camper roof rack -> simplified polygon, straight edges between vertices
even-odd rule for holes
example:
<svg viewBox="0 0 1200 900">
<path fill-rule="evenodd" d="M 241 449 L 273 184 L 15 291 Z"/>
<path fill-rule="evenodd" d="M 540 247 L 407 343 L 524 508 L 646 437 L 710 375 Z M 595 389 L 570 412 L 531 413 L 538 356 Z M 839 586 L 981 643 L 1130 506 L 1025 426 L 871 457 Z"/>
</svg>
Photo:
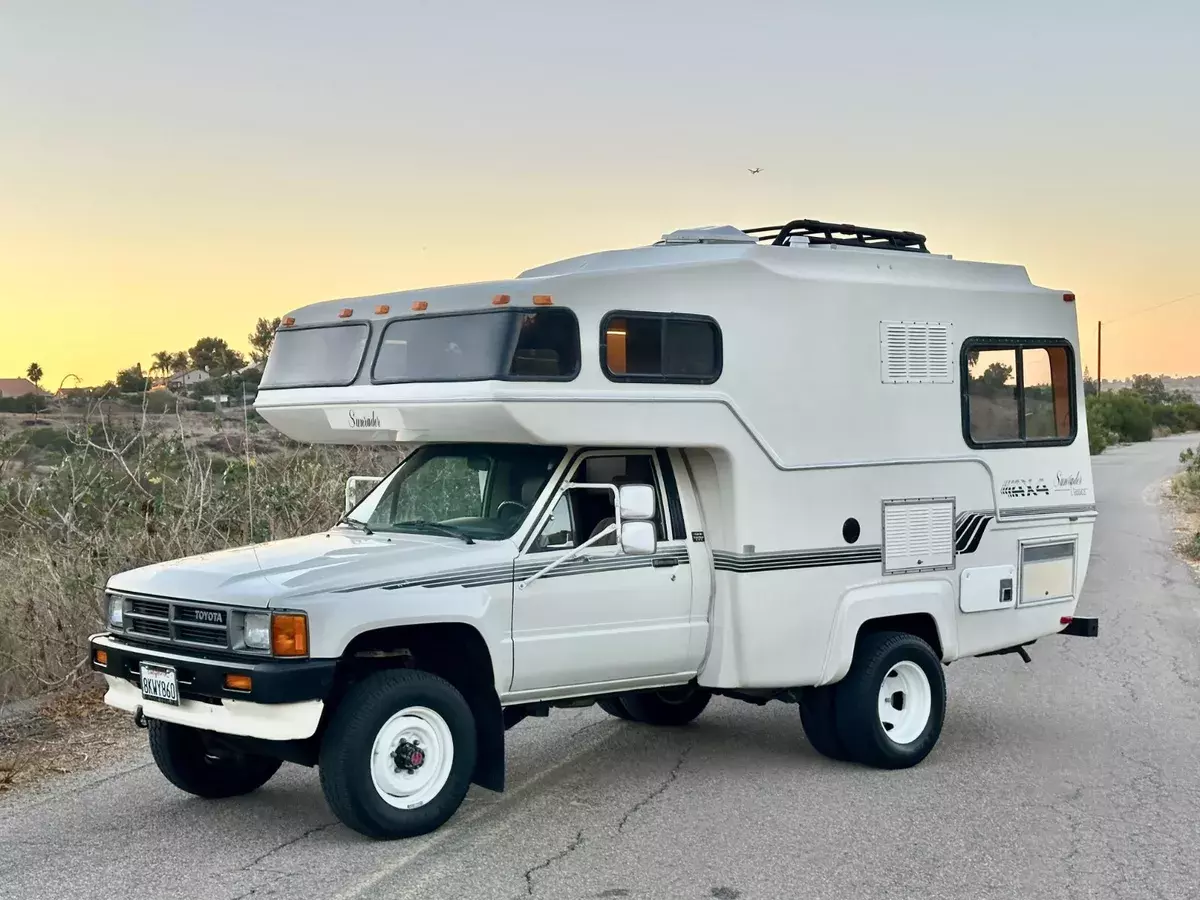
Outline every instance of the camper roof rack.
<svg viewBox="0 0 1200 900">
<path fill-rule="evenodd" d="M 807 237 L 810 244 L 828 244 L 912 252 L 928 253 L 925 235 L 907 231 L 896 231 L 857 226 L 852 224 L 838 224 L 809 219 L 792 220 L 784 225 L 743 229 L 744 233 L 755 236 L 757 242 L 768 241 L 777 246 L 787 245 L 794 236 Z"/>
</svg>

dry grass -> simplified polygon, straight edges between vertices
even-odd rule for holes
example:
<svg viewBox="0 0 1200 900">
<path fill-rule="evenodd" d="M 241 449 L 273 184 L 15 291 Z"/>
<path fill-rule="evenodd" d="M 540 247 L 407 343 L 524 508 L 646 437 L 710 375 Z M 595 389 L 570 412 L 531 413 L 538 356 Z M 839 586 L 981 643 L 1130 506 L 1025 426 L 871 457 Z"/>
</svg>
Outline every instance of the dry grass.
<svg viewBox="0 0 1200 900">
<path fill-rule="evenodd" d="M 0 794 L 20 788 L 31 787 L 48 778 L 102 765 L 144 744 L 139 733 L 130 725 L 130 719 L 103 705 L 101 701 L 103 689 L 89 683 L 49 696 L 31 714 L 15 716 L 0 722 Z"/>
<path fill-rule="evenodd" d="M 1177 513 L 1177 532 L 1179 536 L 1178 549 L 1200 575 L 1200 449 L 1183 451 L 1180 458 L 1185 467 L 1171 482 L 1171 493 Z"/>
<path fill-rule="evenodd" d="M 365 448 L 313 447 L 291 444 L 269 428 L 244 421 L 240 429 L 201 427 L 177 415 L 110 418 L 101 413 L 64 427 L 68 440 L 58 442 L 58 455 L 51 464 L 13 468 L 4 461 L 28 456 L 29 447 L 19 431 L 0 438 L 0 697 L 30 696 L 70 687 L 87 673 L 86 637 L 103 627 L 103 587 L 111 574 L 143 565 L 223 548 L 318 531 L 335 521 L 342 507 L 345 478 L 351 474 L 383 474 L 399 459 L 399 452 Z"/>
</svg>

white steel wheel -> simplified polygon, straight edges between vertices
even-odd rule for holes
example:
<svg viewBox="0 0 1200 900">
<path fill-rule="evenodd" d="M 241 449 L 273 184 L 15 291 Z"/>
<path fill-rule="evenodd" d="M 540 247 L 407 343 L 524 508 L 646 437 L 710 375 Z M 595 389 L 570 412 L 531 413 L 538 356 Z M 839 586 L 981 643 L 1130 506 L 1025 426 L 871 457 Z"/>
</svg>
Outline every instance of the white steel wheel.
<svg viewBox="0 0 1200 900">
<path fill-rule="evenodd" d="M 910 660 L 904 659 L 894 663 L 883 677 L 878 694 L 878 714 L 880 722 L 888 738 L 899 745 L 910 744 L 922 735 L 930 719 L 933 705 L 931 684 L 922 667 Z"/>
<path fill-rule="evenodd" d="M 389 718 L 377 733 L 370 750 L 370 770 L 372 782 L 381 799 L 391 807 L 408 810 L 421 807 L 436 798 L 449 780 L 454 760 L 454 742 L 449 725 L 439 713 L 427 707 L 411 706 L 401 710 Z"/>
</svg>

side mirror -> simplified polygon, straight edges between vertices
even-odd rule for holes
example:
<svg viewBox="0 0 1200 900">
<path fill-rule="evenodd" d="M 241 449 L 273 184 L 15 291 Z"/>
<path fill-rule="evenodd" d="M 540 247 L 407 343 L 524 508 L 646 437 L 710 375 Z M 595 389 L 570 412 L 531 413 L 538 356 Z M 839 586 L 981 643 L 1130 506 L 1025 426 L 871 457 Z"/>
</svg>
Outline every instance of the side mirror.
<svg viewBox="0 0 1200 900">
<path fill-rule="evenodd" d="M 365 476 L 352 476 L 347 479 L 345 490 L 344 507 L 343 513 L 347 513 L 358 504 L 367 492 L 359 492 L 358 485 L 366 483 L 372 488 L 381 481 L 383 477 Z"/>
<path fill-rule="evenodd" d="M 654 519 L 656 512 L 656 496 L 654 488 L 649 485 L 641 484 L 631 484 L 621 486 L 618 491 L 618 501 L 620 509 L 620 516 L 623 522 L 627 520 L 641 522 Z"/>
<path fill-rule="evenodd" d="M 654 555 L 657 548 L 656 528 L 653 522 L 645 521 L 628 521 L 622 523 L 619 539 L 622 552 L 629 555 Z"/>
</svg>

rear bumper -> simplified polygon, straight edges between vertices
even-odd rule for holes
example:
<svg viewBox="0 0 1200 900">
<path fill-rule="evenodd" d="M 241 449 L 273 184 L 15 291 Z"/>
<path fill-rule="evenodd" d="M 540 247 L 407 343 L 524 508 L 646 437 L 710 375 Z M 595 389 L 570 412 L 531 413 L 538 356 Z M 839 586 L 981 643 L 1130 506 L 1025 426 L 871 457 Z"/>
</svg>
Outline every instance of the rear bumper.
<svg viewBox="0 0 1200 900">
<path fill-rule="evenodd" d="M 334 680 L 336 660 L 286 660 L 236 661 L 207 659 L 169 651 L 135 646 L 103 634 L 90 638 L 90 668 L 105 675 L 108 686 L 105 703 L 133 714 L 140 708 L 146 717 L 222 733 L 273 740 L 307 739 L 315 733 Z M 142 697 L 140 686 L 140 663 L 144 661 L 174 667 L 179 681 L 180 703 L 178 707 Z M 249 691 L 232 691 L 223 686 L 226 674 L 248 675 L 252 685 Z M 98 648 L 107 654 L 106 665 L 95 661 Z"/>
</svg>

